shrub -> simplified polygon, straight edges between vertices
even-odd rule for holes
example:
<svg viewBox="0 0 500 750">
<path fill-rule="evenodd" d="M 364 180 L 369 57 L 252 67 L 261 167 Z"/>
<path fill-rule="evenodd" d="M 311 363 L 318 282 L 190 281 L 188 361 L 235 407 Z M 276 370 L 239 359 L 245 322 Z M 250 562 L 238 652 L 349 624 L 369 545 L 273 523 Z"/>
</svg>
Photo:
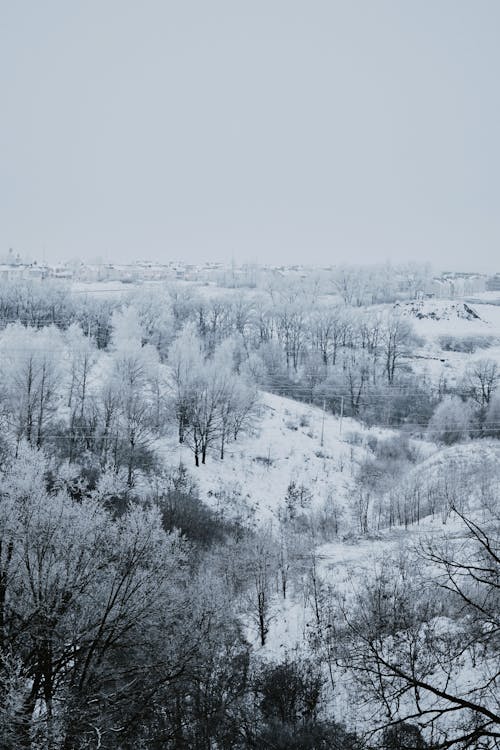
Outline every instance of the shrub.
<svg viewBox="0 0 500 750">
<path fill-rule="evenodd" d="M 441 347 L 444 351 L 450 351 L 466 353 L 473 353 L 479 349 L 485 349 L 491 347 L 495 342 L 495 337 L 490 335 L 472 335 L 464 336 L 442 335 L 438 340 Z"/>
<path fill-rule="evenodd" d="M 428 430 L 428 435 L 429 439 L 449 445 L 451 445 L 467 438 L 471 427 L 473 414 L 469 402 L 463 402 L 458 396 L 446 396 L 437 407 L 429 423 Z"/>
</svg>

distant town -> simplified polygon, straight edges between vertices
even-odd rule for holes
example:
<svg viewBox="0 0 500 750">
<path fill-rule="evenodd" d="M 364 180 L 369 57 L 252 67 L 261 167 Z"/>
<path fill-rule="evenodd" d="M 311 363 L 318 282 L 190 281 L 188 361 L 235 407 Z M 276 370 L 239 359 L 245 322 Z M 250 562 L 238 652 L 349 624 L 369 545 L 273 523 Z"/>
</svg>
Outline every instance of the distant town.
<svg viewBox="0 0 500 750">
<path fill-rule="evenodd" d="M 49 279 L 81 283 L 118 282 L 124 284 L 138 284 L 150 282 L 183 281 L 203 283 L 224 287 L 242 287 L 253 288 L 262 286 L 266 279 L 287 276 L 306 277 L 319 272 L 334 272 L 339 267 L 333 264 L 316 267 L 307 264 L 273 265 L 260 265 L 256 263 L 237 264 L 217 262 L 189 263 L 179 260 L 161 263 L 142 259 L 131 263 L 68 261 L 57 263 L 28 259 L 11 248 L 0 256 L 0 280 L 40 280 Z M 489 291 L 500 292 L 500 273 L 493 274 L 444 271 L 439 273 L 430 273 L 424 287 L 419 292 L 419 296 L 442 298 L 465 297 Z"/>
</svg>

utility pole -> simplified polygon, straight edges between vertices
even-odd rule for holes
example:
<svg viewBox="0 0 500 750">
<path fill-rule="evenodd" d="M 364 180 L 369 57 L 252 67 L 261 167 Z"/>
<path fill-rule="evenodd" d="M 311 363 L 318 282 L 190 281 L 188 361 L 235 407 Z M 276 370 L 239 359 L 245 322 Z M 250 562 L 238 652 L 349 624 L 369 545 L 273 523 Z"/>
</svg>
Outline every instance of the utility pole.
<svg viewBox="0 0 500 750">
<path fill-rule="evenodd" d="M 326 401 L 327 400 L 323 399 L 323 412 L 322 416 L 321 435 L 320 446 L 323 447 L 324 443 L 324 433 L 325 417 Z"/>
<path fill-rule="evenodd" d="M 342 433 L 342 426 L 344 410 L 344 396 L 341 396 L 341 401 L 340 416 L 339 431 L 341 435 Z"/>
</svg>

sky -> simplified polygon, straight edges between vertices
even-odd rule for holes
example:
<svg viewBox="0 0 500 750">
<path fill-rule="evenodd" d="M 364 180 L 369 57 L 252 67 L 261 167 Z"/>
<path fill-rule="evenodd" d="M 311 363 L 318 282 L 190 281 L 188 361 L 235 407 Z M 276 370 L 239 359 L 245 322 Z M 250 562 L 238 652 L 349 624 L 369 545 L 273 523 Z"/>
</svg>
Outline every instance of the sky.
<svg viewBox="0 0 500 750">
<path fill-rule="evenodd" d="M 10 247 L 24 255 L 51 260 L 98 257 L 123 262 L 137 259 L 319 264 L 430 261 L 437 267 L 500 271 L 500 2 L 494 0 L 73 0 L 0 0 L 0 254 Z"/>
</svg>

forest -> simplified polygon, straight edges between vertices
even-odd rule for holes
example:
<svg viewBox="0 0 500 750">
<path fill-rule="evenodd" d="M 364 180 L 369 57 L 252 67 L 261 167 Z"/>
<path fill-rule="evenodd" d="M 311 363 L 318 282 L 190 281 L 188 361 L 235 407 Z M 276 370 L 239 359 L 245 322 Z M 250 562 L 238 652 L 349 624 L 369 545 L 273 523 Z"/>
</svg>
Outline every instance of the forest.
<svg viewBox="0 0 500 750">
<path fill-rule="evenodd" d="M 500 327 L 470 332 L 460 319 L 453 334 L 435 334 L 432 352 L 411 311 L 427 269 L 392 269 L 390 282 L 381 270 L 343 269 L 331 277 L 319 274 L 237 289 L 180 283 L 137 285 L 118 294 L 78 290 L 58 281 L 0 281 L 0 747 L 9 750 L 488 750 L 500 748 L 500 388 Z M 286 489 L 272 497 L 273 514 L 266 512 L 263 478 L 276 476 Z M 260 510 L 250 510 L 235 486 L 251 478 Z M 284 617 L 302 622 L 302 643 L 287 638 Z M 293 459 L 298 467 L 322 467 L 321 490 L 316 475 L 286 473 Z M 280 426 L 282 457 L 266 430 L 271 418 Z"/>
</svg>

